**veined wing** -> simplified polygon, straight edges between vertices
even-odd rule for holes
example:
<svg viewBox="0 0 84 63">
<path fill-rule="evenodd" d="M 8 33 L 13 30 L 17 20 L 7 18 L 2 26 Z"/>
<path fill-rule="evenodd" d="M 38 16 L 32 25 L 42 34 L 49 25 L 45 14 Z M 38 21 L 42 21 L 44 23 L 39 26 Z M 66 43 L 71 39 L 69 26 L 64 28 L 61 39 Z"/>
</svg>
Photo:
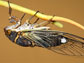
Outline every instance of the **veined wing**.
<svg viewBox="0 0 84 63">
<path fill-rule="evenodd" d="M 84 45 L 84 41 L 83 43 L 84 39 L 84 38 L 71 34 L 63 32 L 58 31 L 46 30 L 48 31 L 45 30 L 43 31 L 30 31 L 29 36 L 28 34 L 28 38 L 29 38 L 37 44 L 37 46 L 40 46 L 48 49 L 61 54 L 68 55 L 80 55 L 80 56 L 84 55 L 84 47 L 83 49 Z"/>
</svg>

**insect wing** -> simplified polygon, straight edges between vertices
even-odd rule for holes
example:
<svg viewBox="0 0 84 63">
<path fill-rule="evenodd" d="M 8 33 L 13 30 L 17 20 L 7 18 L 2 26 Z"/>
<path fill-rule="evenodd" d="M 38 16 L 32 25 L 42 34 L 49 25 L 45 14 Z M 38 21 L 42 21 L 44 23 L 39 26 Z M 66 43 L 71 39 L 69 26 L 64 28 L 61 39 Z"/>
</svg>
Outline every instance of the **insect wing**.
<svg viewBox="0 0 84 63">
<path fill-rule="evenodd" d="M 31 33 L 29 33 L 29 36 L 33 42 L 34 41 L 37 45 L 38 46 L 40 46 L 48 49 L 54 51 L 52 52 L 56 52 L 60 54 L 67 55 L 76 55 L 74 56 L 78 55 L 80 56 L 84 55 L 84 50 L 83 45 L 84 47 L 84 41 L 83 43 L 81 39 L 83 38 L 72 34 L 67 33 L 58 31 L 53 31 L 49 30 L 51 31 L 31 31 Z M 66 43 L 61 44 L 63 43 L 59 43 L 61 42 L 57 40 L 61 37 L 60 36 L 67 38 L 68 42 Z"/>
<path fill-rule="evenodd" d="M 61 46 L 51 47 L 50 46 L 49 50 L 53 50 L 52 51 L 60 54 L 67 55 L 79 56 L 83 56 L 84 54 L 84 48 L 83 47 L 84 43 L 83 43 L 79 41 L 72 40 L 68 42 L 68 43 L 60 45 Z"/>
</svg>

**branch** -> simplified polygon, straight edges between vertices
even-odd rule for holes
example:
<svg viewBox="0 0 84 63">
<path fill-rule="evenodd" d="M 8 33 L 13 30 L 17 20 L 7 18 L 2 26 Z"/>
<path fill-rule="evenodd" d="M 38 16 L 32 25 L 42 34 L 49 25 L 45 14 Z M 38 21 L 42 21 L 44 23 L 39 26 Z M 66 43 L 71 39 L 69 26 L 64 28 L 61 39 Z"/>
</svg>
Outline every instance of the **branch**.
<svg viewBox="0 0 84 63">
<path fill-rule="evenodd" d="M 63 18 L 64 17 L 54 16 L 54 17 L 50 15 L 46 15 L 41 13 L 40 12 L 36 14 L 36 17 L 40 18 L 41 19 L 48 21 L 52 18 L 52 21 L 63 21 L 63 22 L 66 22 L 76 26 L 79 27 L 79 28 L 84 30 L 84 26 L 81 25 L 82 25 L 72 20 L 71 19 Z M 25 8 L 21 6 L 12 3 L 10 3 L 11 7 L 14 9 L 28 14 L 33 15 L 36 13 L 36 11 L 34 11 L 27 8 Z M 5 1 L 0 1 L 0 4 L 1 6 L 8 7 L 8 2 Z M 57 25 L 58 27 L 63 27 L 63 25 L 60 23 L 59 22 L 54 22 L 55 25 Z M 53 18 L 52 17 L 53 17 Z"/>
</svg>

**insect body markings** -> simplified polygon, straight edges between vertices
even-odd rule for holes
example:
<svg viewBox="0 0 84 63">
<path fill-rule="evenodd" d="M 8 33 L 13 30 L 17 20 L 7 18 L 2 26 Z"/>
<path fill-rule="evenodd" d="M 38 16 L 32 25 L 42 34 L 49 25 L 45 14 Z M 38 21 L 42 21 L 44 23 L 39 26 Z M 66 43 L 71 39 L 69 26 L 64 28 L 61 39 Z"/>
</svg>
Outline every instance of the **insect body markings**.
<svg viewBox="0 0 84 63">
<path fill-rule="evenodd" d="M 38 10 L 35 14 L 35 15 L 28 19 L 26 21 L 23 25 L 21 22 L 22 20 L 25 15 L 24 13 L 23 16 L 19 19 L 14 16 L 11 16 L 11 12 L 12 10 L 10 6 L 10 4 L 8 1 L 9 9 L 10 23 L 15 23 L 14 25 L 8 26 L 4 28 L 5 34 L 11 41 L 21 46 L 28 47 L 28 46 L 32 47 L 36 46 L 46 48 L 54 52 L 55 52 L 65 55 L 76 55 L 83 56 L 84 54 L 84 38 L 68 33 L 55 30 L 50 30 L 50 27 L 43 26 L 39 26 L 41 25 L 45 23 L 47 22 L 44 22 L 37 24 L 37 22 L 39 19 L 38 17 L 37 20 L 32 24 L 31 25 L 30 21 L 38 12 Z"/>
</svg>

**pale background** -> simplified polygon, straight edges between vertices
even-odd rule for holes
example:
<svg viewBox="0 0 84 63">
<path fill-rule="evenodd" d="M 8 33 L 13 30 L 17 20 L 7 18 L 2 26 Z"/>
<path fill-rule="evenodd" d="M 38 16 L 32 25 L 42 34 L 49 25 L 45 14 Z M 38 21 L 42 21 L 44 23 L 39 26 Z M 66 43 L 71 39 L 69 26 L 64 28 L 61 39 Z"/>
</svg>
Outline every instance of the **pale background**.
<svg viewBox="0 0 84 63">
<path fill-rule="evenodd" d="M 3 29 L 5 26 L 9 25 L 8 16 L 8 8 L 2 7 L 0 7 L 0 63 L 24 63 L 22 62 L 27 63 L 84 63 L 84 57 L 81 57 L 67 56 L 55 53 L 46 49 L 37 47 L 33 48 L 29 47 L 22 47 L 12 43 L 5 35 Z M 36 11 L 38 10 L 43 13 L 50 15 L 55 15 L 64 17 L 74 20 L 79 23 L 83 25 L 84 25 L 84 0 L 9 0 L 12 2 L 19 5 L 23 6 L 27 8 L 29 8 L 33 10 L 37 10 Z M 66 23 L 61 22 L 64 24 L 64 28 L 61 28 L 63 29 L 54 26 L 52 27 L 56 30 L 59 30 L 75 34 L 83 37 L 84 35 L 84 30 L 82 30 L 76 27 Z M 13 10 L 13 15 L 15 15 L 19 17 L 23 14 L 23 13 Z M 27 16 L 26 16 L 24 20 L 27 19 Z"/>
</svg>

